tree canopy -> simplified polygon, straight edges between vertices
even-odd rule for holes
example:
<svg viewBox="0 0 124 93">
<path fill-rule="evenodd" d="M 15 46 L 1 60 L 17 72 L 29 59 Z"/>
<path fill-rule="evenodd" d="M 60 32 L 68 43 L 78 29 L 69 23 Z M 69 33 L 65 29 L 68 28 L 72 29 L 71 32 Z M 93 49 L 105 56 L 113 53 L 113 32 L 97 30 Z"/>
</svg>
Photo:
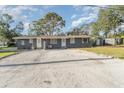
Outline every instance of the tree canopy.
<svg viewBox="0 0 124 93">
<path fill-rule="evenodd" d="M 121 26 L 122 21 L 123 23 L 123 18 L 122 17 L 118 11 L 114 10 L 107 8 L 109 9 L 100 9 L 100 10 L 97 22 L 93 24 L 92 29 L 93 27 L 93 32 L 91 33 L 96 34 L 97 34 L 102 31 L 103 34 L 104 32 L 104 36 L 107 37 L 108 37 L 108 34 L 112 32 L 111 31 L 115 32 L 112 34 L 115 35 L 117 34 L 116 29 L 120 24 Z"/>
<path fill-rule="evenodd" d="M 51 12 L 49 13 L 48 13 L 42 18 L 38 20 L 31 23 L 30 26 L 31 33 L 35 34 L 36 35 L 54 35 L 60 32 L 61 32 L 62 28 L 65 26 L 65 22 L 62 17 L 57 14 L 58 13 Z"/>
<path fill-rule="evenodd" d="M 114 10 L 118 11 L 120 15 L 121 14 L 123 17 L 124 15 L 124 5 L 113 5 L 109 7 L 112 8 Z"/>
<path fill-rule="evenodd" d="M 13 16 L 11 16 L 7 14 L 1 14 L 0 17 L 0 40 L 4 42 L 6 41 L 7 42 L 11 42 L 13 37 L 16 36 L 22 35 L 21 34 L 21 33 L 23 30 L 24 29 L 23 24 L 24 23 L 20 22 L 14 27 L 11 26 L 13 25 L 11 25 L 14 21 L 12 17 Z"/>
</svg>

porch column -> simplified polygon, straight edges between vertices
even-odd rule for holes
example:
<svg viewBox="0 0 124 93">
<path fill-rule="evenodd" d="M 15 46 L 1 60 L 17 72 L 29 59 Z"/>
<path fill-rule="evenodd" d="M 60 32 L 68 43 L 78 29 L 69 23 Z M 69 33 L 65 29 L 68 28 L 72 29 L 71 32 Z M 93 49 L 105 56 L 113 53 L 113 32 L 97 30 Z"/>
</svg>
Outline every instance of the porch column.
<svg viewBox="0 0 124 93">
<path fill-rule="evenodd" d="M 66 48 L 66 38 L 62 38 L 61 41 L 61 46 L 62 48 Z"/>
<path fill-rule="evenodd" d="M 34 46 L 33 39 L 29 39 L 29 41 L 31 45 L 31 49 L 34 49 Z"/>
<path fill-rule="evenodd" d="M 44 38 L 43 43 L 43 49 L 47 49 L 46 45 L 47 46 L 46 44 L 46 40 Z"/>
</svg>

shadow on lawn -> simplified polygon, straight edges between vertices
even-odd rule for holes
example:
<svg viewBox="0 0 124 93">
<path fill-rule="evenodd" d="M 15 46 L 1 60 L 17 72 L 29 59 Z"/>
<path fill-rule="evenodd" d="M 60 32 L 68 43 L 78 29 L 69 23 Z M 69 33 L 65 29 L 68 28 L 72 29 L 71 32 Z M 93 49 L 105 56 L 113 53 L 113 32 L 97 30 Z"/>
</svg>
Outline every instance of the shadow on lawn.
<svg viewBox="0 0 124 93">
<path fill-rule="evenodd" d="M 34 65 L 47 64 L 59 63 L 70 62 L 79 61 L 92 60 L 101 60 L 114 59 L 112 58 L 91 58 L 87 59 L 82 59 L 70 60 L 66 60 L 56 61 L 42 62 L 29 63 L 15 64 L 10 64 L 4 65 L 0 65 L 0 67 L 9 67 L 22 66 L 27 66 Z"/>
</svg>

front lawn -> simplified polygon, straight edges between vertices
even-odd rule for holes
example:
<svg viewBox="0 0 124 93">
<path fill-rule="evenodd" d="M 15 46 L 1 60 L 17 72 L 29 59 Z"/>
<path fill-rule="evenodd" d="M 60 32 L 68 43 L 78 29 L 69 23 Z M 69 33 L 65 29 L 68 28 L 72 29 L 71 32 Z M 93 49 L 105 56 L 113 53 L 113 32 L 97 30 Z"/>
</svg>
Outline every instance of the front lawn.
<svg viewBox="0 0 124 93">
<path fill-rule="evenodd" d="M 18 52 L 1 52 L 0 54 L 0 58 L 3 57 L 15 54 Z"/>
<path fill-rule="evenodd" d="M 115 45 L 118 47 L 124 47 L 124 44 L 119 44 L 121 45 Z"/>
<path fill-rule="evenodd" d="M 124 59 L 124 48 L 120 47 L 122 48 L 118 47 L 94 47 L 92 48 L 81 48 L 81 50 L 84 50 L 97 53 L 99 54 L 103 54 L 112 56 L 117 57 L 123 59 Z"/>
</svg>

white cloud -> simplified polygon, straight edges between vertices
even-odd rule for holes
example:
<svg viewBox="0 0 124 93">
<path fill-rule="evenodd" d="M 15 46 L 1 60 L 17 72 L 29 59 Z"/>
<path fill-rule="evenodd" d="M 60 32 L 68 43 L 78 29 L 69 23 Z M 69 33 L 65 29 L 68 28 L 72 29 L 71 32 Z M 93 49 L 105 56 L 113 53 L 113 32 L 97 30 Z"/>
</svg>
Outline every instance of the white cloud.
<svg viewBox="0 0 124 93">
<path fill-rule="evenodd" d="M 82 6 L 76 5 L 75 5 L 72 7 L 76 10 L 80 10 L 82 7 Z M 83 6 L 83 7 L 84 7 L 85 6 Z"/>
<path fill-rule="evenodd" d="M 5 5 L 1 5 L 0 7 L 0 11 L 1 10 L 7 6 Z"/>
<path fill-rule="evenodd" d="M 0 6 L 1 15 L 2 14 L 6 13 L 12 16 L 15 21 L 16 19 L 16 23 L 18 23 L 18 21 L 22 21 L 24 24 L 24 29 L 26 32 L 29 28 L 29 26 L 28 26 L 30 21 L 29 17 L 32 15 L 29 15 L 37 11 L 38 11 L 39 8 L 32 6 Z M 26 14 L 24 14 L 24 12 L 28 13 L 28 15 Z"/>
<path fill-rule="evenodd" d="M 81 13 L 78 15 L 79 18 L 72 21 L 72 23 L 71 27 L 76 27 L 81 25 L 90 23 L 97 19 L 99 11 L 99 8 L 97 7 L 87 6 L 81 5 L 83 6 L 73 6 L 73 8 L 77 11 Z"/>
<path fill-rule="evenodd" d="M 39 9 L 32 7 L 34 6 L 0 6 L 0 9 L 1 13 L 6 13 L 12 16 L 13 16 L 14 19 L 19 19 L 23 21 L 27 20 L 28 17 L 25 17 L 27 16 L 23 14 L 24 11 L 33 12 L 37 11 Z"/>
<path fill-rule="evenodd" d="M 89 15 L 84 17 L 80 17 L 79 19 L 72 21 L 72 27 L 76 27 L 82 25 L 83 24 L 87 24 L 95 20 L 96 18 L 97 20 L 97 15 L 92 13 L 90 14 Z"/>
<path fill-rule="evenodd" d="M 87 19 L 84 17 L 80 18 L 78 20 L 74 20 L 72 23 L 72 27 L 74 27 L 78 26 L 82 23 L 85 22 L 83 21 Z"/>
<path fill-rule="evenodd" d="M 71 18 L 72 20 L 76 18 L 78 16 L 75 14 L 74 15 L 73 14 Z"/>
<path fill-rule="evenodd" d="M 20 21 L 22 21 L 24 24 L 24 30 L 25 34 L 26 32 L 29 28 L 29 24 L 32 20 L 32 19 L 34 16 L 35 18 L 34 13 L 40 13 L 42 15 L 44 11 L 53 7 L 55 7 L 50 5 L 50 6 L 43 5 L 45 6 L 38 6 L 24 5 L 15 5 L 17 6 L 12 5 L 14 6 L 8 5 L 5 6 L 0 6 L 0 14 L 2 14 L 6 13 L 12 16 L 14 20 L 16 20 L 15 24 L 19 22 Z"/>
<path fill-rule="evenodd" d="M 74 9 L 79 12 L 84 16 L 85 15 L 87 15 L 91 13 L 96 13 L 97 14 L 99 12 L 100 8 L 98 7 L 88 6 L 82 5 L 84 6 L 73 6 Z"/>
<path fill-rule="evenodd" d="M 29 28 L 29 24 L 31 23 L 26 22 L 28 23 L 24 23 L 24 30 L 28 30 Z"/>
<path fill-rule="evenodd" d="M 42 7 L 43 9 L 47 9 L 55 7 L 54 5 L 43 5 Z"/>
<path fill-rule="evenodd" d="M 80 11 L 92 9 L 94 10 L 94 9 L 107 8 L 109 6 L 105 5 L 74 5 L 73 8 L 78 11 Z"/>
</svg>

